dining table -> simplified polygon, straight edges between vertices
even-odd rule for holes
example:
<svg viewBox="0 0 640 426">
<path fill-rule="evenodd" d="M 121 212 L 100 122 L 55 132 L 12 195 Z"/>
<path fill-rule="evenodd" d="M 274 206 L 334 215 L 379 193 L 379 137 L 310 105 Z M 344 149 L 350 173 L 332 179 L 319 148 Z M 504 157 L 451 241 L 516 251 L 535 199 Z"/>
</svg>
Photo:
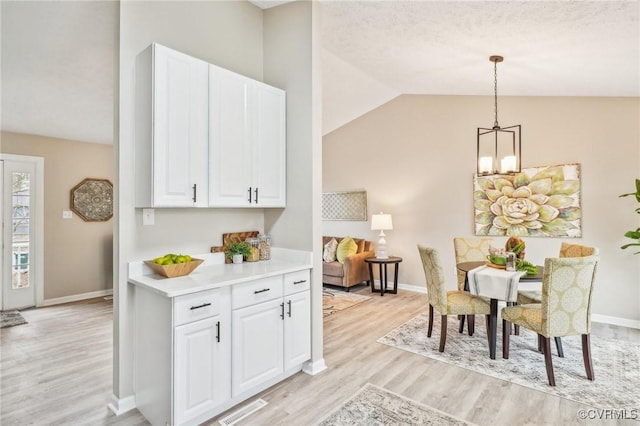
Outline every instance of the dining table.
<svg viewBox="0 0 640 426">
<path fill-rule="evenodd" d="M 458 270 L 465 273 L 465 278 L 464 289 L 476 295 L 489 298 L 490 304 L 489 328 L 488 334 L 490 359 L 495 359 L 496 355 L 498 302 L 500 300 L 510 303 L 515 303 L 517 299 L 517 292 L 524 287 L 528 290 L 539 289 L 542 279 L 544 270 L 543 266 L 537 265 L 537 272 L 534 274 L 508 272 L 500 268 L 496 268 L 488 265 L 487 261 L 469 261 L 456 264 Z M 477 275 L 472 287 L 469 282 L 469 271 L 481 274 Z M 509 278 L 515 287 L 509 287 Z M 486 273 L 481 272 L 486 269 Z M 502 274 L 503 279 L 500 278 Z"/>
</svg>

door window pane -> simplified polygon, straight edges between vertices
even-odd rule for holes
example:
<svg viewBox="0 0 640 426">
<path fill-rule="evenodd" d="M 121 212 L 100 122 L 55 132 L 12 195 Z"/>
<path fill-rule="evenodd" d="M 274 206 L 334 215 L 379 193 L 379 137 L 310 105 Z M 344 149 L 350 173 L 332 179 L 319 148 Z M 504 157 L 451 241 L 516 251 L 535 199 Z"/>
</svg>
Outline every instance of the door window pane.
<svg viewBox="0 0 640 426">
<path fill-rule="evenodd" d="M 30 173 L 18 172 L 20 173 L 12 173 L 12 282 L 12 289 L 30 287 L 30 282 L 29 274 L 30 270 L 30 258 L 29 254 L 30 240 Z"/>
</svg>

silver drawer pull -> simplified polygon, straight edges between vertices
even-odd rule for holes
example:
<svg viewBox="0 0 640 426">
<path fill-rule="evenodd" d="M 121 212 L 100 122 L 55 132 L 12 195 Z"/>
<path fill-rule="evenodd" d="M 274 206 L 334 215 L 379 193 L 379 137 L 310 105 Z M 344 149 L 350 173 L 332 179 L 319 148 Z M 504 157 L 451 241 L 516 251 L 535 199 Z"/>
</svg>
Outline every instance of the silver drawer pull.
<svg viewBox="0 0 640 426">
<path fill-rule="evenodd" d="M 295 285 L 299 284 L 304 283 L 307 281 L 305 280 L 301 280 L 297 281 L 294 281 L 293 284 Z"/>
<path fill-rule="evenodd" d="M 265 288 L 261 290 L 256 290 L 255 289 L 254 294 L 257 294 L 269 291 L 271 290 L 269 288 Z"/>
<path fill-rule="evenodd" d="M 202 308 L 209 306 L 211 306 L 211 303 L 204 303 L 204 304 L 196 306 L 192 306 L 191 305 L 190 310 L 194 310 Z"/>
</svg>

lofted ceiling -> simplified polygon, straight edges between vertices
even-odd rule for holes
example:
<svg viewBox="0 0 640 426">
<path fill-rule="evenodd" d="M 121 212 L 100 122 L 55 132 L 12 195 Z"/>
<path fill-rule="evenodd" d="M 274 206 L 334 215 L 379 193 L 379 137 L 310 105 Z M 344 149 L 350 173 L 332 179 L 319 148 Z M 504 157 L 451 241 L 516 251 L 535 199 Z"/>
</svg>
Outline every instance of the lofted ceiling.
<svg viewBox="0 0 640 426">
<path fill-rule="evenodd" d="M 320 0 L 324 134 L 331 131 L 400 94 L 489 95 L 493 93 L 493 65 L 488 59 L 491 54 L 504 55 L 505 61 L 498 65 L 498 95 L 565 96 L 640 96 L 640 0 L 584 1 L 360 1 Z M 113 135 L 114 69 L 117 62 L 117 3 L 112 1 L 34 2 L 3 0 L 0 4 L 1 17 L 2 61 L 1 65 L 2 129 L 11 131 L 100 143 L 111 143 Z M 278 0 L 254 0 L 256 7 L 267 8 L 287 2 Z"/>
</svg>

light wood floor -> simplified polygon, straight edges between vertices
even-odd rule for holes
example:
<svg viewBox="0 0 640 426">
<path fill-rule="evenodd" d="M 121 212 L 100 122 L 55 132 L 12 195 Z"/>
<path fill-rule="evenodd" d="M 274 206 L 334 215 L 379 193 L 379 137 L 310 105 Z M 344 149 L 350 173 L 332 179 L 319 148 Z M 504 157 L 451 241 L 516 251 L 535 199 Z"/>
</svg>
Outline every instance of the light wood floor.
<svg viewBox="0 0 640 426">
<path fill-rule="evenodd" d="M 402 290 L 396 295 L 372 295 L 372 299 L 324 318 L 324 353 L 328 369 L 314 377 L 300 373 L 256 396 L 267 401 L 268 405 L 239 423 L 246 425 L 311 425 L 343 402 L 368 382 L 480 425 L 556 425 L 582 424 L 576 416 L 580 404 L 376 343 L 376 339 L 425 310 L 427 296 Z M 3 426 L 16 425 L 141 425 L 148 424 L 136 409 L 117 418 L 105 407 L 112 392 L 112 305 L 110 301 L 97 300 L 30 310 L 22 313 L 30 324 L 0 329 L 0 422 Z M 640 330 L 594 324 L 594 334 L 640 342 Z M 357 293 L 371 295 L 369 288 L 356 288 Z M 217 424 L 214 418 L 208 425 Z M 610 420 L 606 425 L 617 424 Z"/>
</svg>

